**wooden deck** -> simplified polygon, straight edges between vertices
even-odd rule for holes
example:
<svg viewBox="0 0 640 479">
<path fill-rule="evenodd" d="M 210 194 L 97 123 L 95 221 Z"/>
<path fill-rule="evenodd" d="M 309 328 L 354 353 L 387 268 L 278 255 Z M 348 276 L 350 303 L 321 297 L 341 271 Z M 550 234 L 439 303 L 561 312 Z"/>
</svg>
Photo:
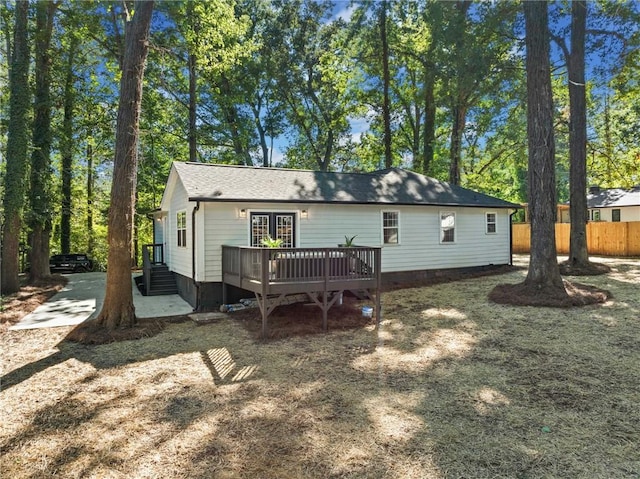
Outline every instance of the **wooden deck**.
<svg viewBox="0 0 640 479">
<path fill-rule="evenodd" d="M 323 310 L 323 328 L 327 330 L 327 311 L 345 290 L 358 291 L 375 301 L 375 313 L 378 324 L 381 318 L 380 296 L 381 284 L 381 248 L 367 247 L 305 248 L 263 248 L 222 246 L 222 263 L 223 285 L 232 285 L 252 292 L 256 295 L 262 314 L 262 335 L 266 338 L 268 330 L 267 317 L 286 295 L 306 293 L 312 301 Z"/>
</svg>

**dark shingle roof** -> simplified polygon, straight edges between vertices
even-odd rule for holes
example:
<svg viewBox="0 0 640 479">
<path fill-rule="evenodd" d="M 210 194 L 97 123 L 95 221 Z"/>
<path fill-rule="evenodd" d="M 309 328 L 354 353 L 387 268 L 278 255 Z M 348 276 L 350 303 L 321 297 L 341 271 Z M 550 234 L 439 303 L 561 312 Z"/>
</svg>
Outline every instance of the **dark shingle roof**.
<svg viewBox="0 0 640 479">
<path fill-rule="evenodd" d="M 602 208 L 611 207 L 634 206 L 640 206 L 640 186 L 635 187 L 627 190 L 623 189 L 592 189 L 587 196 L 587 202 L 588 208 Z"/>
<path fill-rule="evenodd" d="M 229 201 L 290 202 L 358 204 L 430 205 L 453 206 L 476 206 L 498 208 L 518 208 L 518 205 L 409 171 L 397 168 L 386 169 L 370 173 L 345 173 L 222 165 L 198 163 L 174 162 L 173 166 L 184 186 L 190 201 Z"/>
</svg>

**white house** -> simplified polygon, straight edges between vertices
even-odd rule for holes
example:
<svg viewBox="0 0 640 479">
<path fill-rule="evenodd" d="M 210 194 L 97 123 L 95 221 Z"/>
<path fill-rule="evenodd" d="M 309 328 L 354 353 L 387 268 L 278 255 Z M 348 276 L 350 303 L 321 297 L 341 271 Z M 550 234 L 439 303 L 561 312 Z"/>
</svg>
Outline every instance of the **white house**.
<svg viewBox="0 0 640 479">
<path fill-rule="evenodd" d="M 175 275 L 180 294 L 197 309 L 217 308 L 222 301 L 222 245 L 260 247 L 264 237 L 281 238 L 283 247 L 334 247 L 355 235 L 356 245 L 382 247 L 382 275 L 384 281 L 419 279 L 437 270 L 509 264 L 511 259 L 510 217 L 518 205 L 401 169 L 394 168 L 368 173 L 343 173 L 176 162 L 172 166 L 160 207 L 154 217 L 155 242 L 162 245 L 164 262 Z"/>
<path fill-rule="evenodd" d="M 590 187 L 587 197 L 588 217 L 589 221 L 624 222 L 640 221 L 640 185 L 630 189 L 607 189 L 596 187 Z"/>
</svg>

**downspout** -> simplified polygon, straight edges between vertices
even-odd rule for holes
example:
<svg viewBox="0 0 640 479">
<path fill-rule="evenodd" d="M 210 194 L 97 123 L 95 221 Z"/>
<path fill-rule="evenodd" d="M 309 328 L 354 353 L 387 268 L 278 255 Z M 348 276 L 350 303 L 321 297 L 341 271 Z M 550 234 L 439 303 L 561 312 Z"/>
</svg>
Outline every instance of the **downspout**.
<svg viewBox="0 0 640 479">
<path fill-rule="evenodd" d="M 199 311 L 200 305 L 200 283 L 196 281 L 196 214 L 200 207 L 200 201 L 197 201 L 195 206 L 192 211 L 192 246 L 192 279 L 194 283 L 196 290 L 196 303 L 193 311 Z"/>
<path fill-rule="evenodd" d="M 510 254 L 510 258 L 509 265 L 513 266 L 513 240 L 512 242 L 513 233 L 512 235 L 513 229 L 513 216 L 517 213 L 517 209 L 513 209 L 515 210 L 509 215 L 510 224 L 509 222 L 510 229 L 509 227 L 509 236 Z"/>
</svg>

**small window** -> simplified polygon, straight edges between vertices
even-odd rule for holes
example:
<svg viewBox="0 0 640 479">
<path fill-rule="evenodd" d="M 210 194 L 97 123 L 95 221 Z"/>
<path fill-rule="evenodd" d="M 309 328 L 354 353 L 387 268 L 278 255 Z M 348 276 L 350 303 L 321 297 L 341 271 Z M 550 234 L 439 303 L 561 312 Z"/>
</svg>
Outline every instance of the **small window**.
<svg viewBox="0 0 640 479">
<path fill-rule="evenodd" d="M 182 211 L 177 213 L 177 247 L 187 247 L 187 241 L 186 234 L 187 230 L 186 221 L 186 211 Z"/>
<path fill-rule="evenodd" d="M 455 212 L 440 212 L 440 243 L 455 243 Z"/>
<path fill-rule="evenodd" d="M 383 244 L 399 244 L 399 212 L 395 211 L 384 211 L 383 214 Z"/>
<path fill-rule="evenodd" d="M 592 221 L 600 221 L 600 210 L 596 209 L 592 209 L 590 210 L 589 211 L 589 220 Z"/>
<path fill-rule="evenodd" d="M 497 231 L 497 217 L 496 213 L 492 212 L 488 213 L 490 212 L 486 213 L 486 234 L 495 234 Z"/>
<path fill-rule="evenodd" d="M 612 209 L 612 222 L 620 222 L 621 220 L 621 210 L 619 209 Z"/>
</svg>

